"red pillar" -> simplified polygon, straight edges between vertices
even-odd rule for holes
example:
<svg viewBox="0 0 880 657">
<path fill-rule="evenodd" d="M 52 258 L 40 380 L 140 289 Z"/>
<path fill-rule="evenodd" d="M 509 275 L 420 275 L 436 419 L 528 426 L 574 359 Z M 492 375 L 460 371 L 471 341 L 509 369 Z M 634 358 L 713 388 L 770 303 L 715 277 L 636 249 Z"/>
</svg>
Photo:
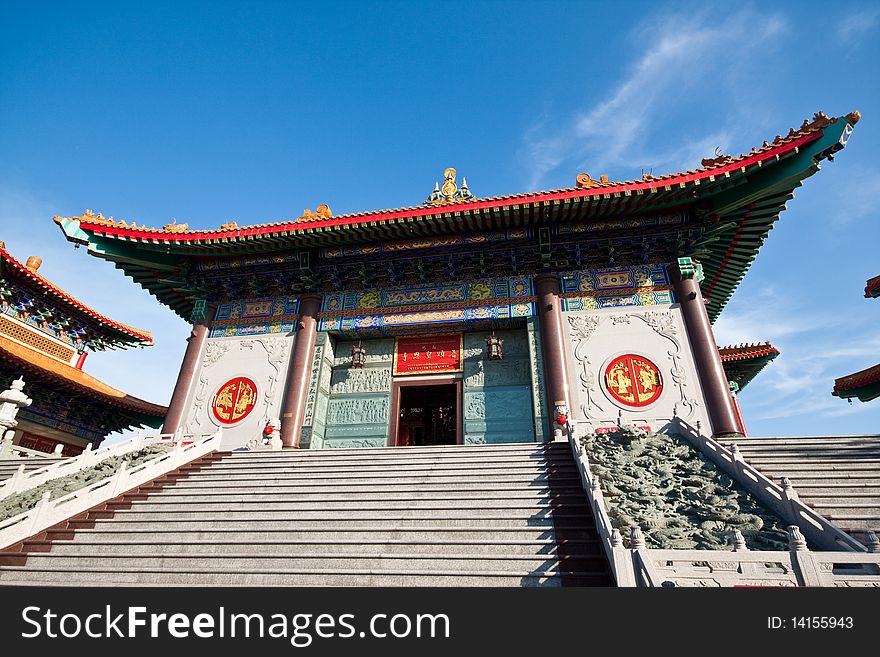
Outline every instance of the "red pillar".
<svg viewBox="0 0 880 657">
<path fill-rule="evenodd" d="M 286 391 L 281 411 L 281 440 L 285 448 L 298 447 L 304 418 L 309 378 L 316 340 L 317 328 L 317 315 L 320 310 L 321 297 L 317 295 L 306 295 L 300 298 L 300 309 L 292 356 L 287 376 Z"/>
<path fill-rule="evenodd" d="M 727 379 L 714 337 L 699 284 L 702 274 L 699 264 L 689 258 L 680 258 L 677 264 L 670 268 L 676 299 L 680 306 L 694 358 L 696 367 L 705 397 L 709 417 L 714 435 L 740 435 L 740 428 Z"/>
<path fill-rule="evenodd" d="M 748 436 L 743 417 L 736 393 L 732 392 L 731 391 L 731 395 L 738 422 L 740 432 L 744 436 Z"/>
<path fill-rule="evenodd" d="M 187 346 L 176 383 L 162 429 L 163 433 L 173 433 L 177 431 L 184 413 L 188 393 L 193 383 L 209 331 L 207 319 L 200 319 L 194 323 L 189 337 Z"/>
<path fill-rule="evenodd" d="M 78 369 L 82 370 L 85 361 L 88 354 L 85 350 L 79 353 L 79 355 L 75 366 L 77 370 Z"/>
<path fill-rule="evenodd" d="M 540 326 L 546 398 L 548 404 L 564 403 L 571 413 L 571 406 L 568 375 L 566 364 L 566 353 L 563 321 L 560 279 L 556 274 L 542 274 L 535 277 L 535 282 Z M 551 407 L 547 413 L 552 417 L 556 417 Z"/>
</svg>

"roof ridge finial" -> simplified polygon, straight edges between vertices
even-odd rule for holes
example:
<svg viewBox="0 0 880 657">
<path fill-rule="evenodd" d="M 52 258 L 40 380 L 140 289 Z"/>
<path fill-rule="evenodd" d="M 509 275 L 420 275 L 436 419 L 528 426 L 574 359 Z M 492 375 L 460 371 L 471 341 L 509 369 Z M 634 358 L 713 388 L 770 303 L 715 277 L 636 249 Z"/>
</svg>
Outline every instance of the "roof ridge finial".
<svg viewBox="0 0 880 657">
<path fill-rule="evenodd" d="M 434 205 L 447 204 L 467 200 L 473 198 L 473 194 L 469 190 L 466 179 L 463 176 L 461 189 L 457 186 L 456 180 L 457 170 L 453 167 L 447 167 L 444 171 L 444 182 L 442 187 L 436 180 L 434 190 L 429 196 L 426 202 Z"/>
</svg>

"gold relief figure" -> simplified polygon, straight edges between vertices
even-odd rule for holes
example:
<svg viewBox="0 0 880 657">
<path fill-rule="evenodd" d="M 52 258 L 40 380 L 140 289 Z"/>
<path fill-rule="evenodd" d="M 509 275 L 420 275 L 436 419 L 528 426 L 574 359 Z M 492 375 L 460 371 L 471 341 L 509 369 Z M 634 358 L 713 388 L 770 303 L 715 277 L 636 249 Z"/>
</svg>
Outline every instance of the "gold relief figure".
<svg viewBox="0 0 880 657">
<path fill-rule="evenodd" d="M 634 400 L 634 395 L 629 391 L 632 386 L 632 381 L 628 374 L 625 364 L 621 363 L 614 366 L 608 375 L 608 386 L 615 389 L 616 393 L 622 398 L 630 401 Z"/>
<path fill-rule="evenodd" d="M 229 410 L 233 407 L 233 394 L 232 392 L 235 387 L 235 384 L 230 384 L 222 389 L 218 394 L 216 399 L 215 406 L 218 414 L 224 419 L 228 419 L 230 416 Z"/>
<path fill-rule="evenodd" d="M 252 387 L 246 383 L 240 384 L 239 395 L 235 408 L 235 416 L 238 417 L 244 414 L 254 397 L 254 392 Z"/>
<path fill-rule="evenodd" d="M 638 377 L 643 391 L 648 392 L 653 390 L 658 383 L 656 372 L 644 363 L 640 361 L 635 361 L 638 368 Z"/>
</svg>

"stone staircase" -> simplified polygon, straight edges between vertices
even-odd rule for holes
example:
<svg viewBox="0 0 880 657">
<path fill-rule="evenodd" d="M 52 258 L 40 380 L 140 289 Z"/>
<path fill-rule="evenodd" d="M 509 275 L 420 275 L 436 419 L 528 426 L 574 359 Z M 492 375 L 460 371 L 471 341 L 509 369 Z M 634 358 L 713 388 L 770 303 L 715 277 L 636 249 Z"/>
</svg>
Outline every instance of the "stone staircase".
<svg viewBox="0 0 880 657">
<path fill-rule="evenodd" d="M 25 471 L 28 472 L 63 460 L 62 458 L 49 457 L 45 458 L 24 458 L 0 459 L 0 482 L 4 481 L 15 474 L 21 464 L 25 464 Z"/>
<path fill-rule="evenodd" d="M 863 531 L 871 529 L 880 535 L 880 435 L 868 436 L 796 437 L 747 438 L 739 440 L 737 444 L 745 460 L 777 483 L 784 477 L 788 477 L 802 501 L 849 533 L 858 540 L 863 540 Z"/>
<path fill-rule="evenodd" d="M 556 586 L 614 586 L 567 442 L 543 445 L 524 444 L 266 452 L 214 453 L 0 553 L 0 585 L 167 585 Z"/>
</svg>

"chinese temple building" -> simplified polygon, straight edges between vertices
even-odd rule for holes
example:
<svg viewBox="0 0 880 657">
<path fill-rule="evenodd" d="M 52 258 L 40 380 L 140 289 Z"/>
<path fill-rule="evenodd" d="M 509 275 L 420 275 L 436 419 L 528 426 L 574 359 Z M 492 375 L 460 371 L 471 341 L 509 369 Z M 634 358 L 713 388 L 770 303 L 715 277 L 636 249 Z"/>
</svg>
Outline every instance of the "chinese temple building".
<svg viewBox="0 0 880 657">
<path fill-rule="evenodd" d="M 20 377 L 26 381 L 24 392 L 33 400 L 30 405 L 19 410 L 12 444 L 50 453 L 60 444 L 65 456 L 78 454 L 89 444 L 96 446 L 110 433 L 134 426 L 159 427 L 167 409 L 126 394 L 102 382 L 82 370 L 88 351 L 152 345 L 152 336 L 147 332 L 121 324 L 93 310 L 39 274 L 40 258 L 32 256 L 23 264 L 11 255 L 0 241 L 0 389 L 9 388 L 12 382 Z"/>
<path fill-rule="evenodd" d="M 832 395 L 851 401 L 854 397 L 863 403 L 880 397 L 880 363 L 861 371 L 836 379 L 833 390 Z M 864 294 L 865 298 L 877 298 L 880 294 L 880 275 L 867 280 Z"/>
<path fill-rule="evenodd" d="M 741 436 L 745 430 L 732 390 L 744 387 L 779 352 L 768 344 L 718 349 L 711 329 L 797 188 L 845 146 L 860 116 L 856 112 L 833 119 L 822 114 L 742 155 L 717 155 L 690 171 L 617 182 L 581 174 L 568 189 L 477 198 L 451 167 L 424 202 L 410 207 L 335 215 L 326 204 L 290 220 L 244 227 L 230 222 L 216 229 L 190 229 L 185 223 L 149 228 L 87 212 L 79 216 L 54 218 L 68 239 L 116 265 L 193 327 L 163 430 L 207 433 L 223 426 L 224 450 L 243 447 L 269 424 L 279 422 L 283 446 L 302 449 L 412 445 L 526 443 L 552 440 L 557 421 L 575 423 L 585 430 L 604 431 L 624 423 L 663 431 L 676 418 L 720 437 Z M 116 325 L 116 336 L 138 339 Z"/>
</svg>

